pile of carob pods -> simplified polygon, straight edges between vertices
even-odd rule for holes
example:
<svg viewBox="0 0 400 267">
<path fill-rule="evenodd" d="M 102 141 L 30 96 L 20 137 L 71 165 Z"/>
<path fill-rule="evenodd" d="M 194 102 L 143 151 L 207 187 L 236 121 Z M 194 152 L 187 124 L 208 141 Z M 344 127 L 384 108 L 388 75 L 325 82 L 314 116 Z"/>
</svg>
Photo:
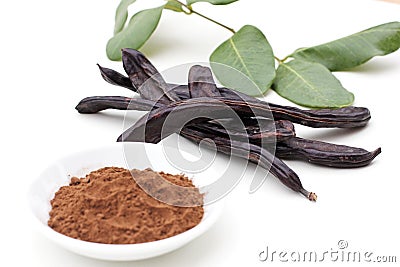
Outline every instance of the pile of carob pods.
<svg viewBox="0 0 400 267">
<path fill-rule="evenodd" d="M 157 143 L 170 134 L 177 133 L 194 142 L 208 144 L 223 153 L 240 157 L 267 169 L 286 186 L 313 201 L 317 199 L 315 194 L 304 189 L 298 175 L 281 160 L 284 159 L 296 159 L 330 167 L 345 168 L 361 167 L 367 165 L 381 152 L 380 148 L 370 152 L 360 148 L 339 145 L 296 137 L 294 123 L 316 128 L 349 128 L 365 126 L 371 117 L 368 108 L 351 106 L 335 109 L 303 110 L 298 108 L 268 103 L 242 93 L 226 88 L 216 86 L 210 68 L 197 65 L 190 67 L 187 85 L 168 84 L 147 58 L 141 52 L 131 49 L 122 49 L 123 66 L 128 76 L 127 77 L 113 70 L 99 66 L 102 77 L 108 82 L 139 93 L 140 99 L 121 96 L 93 96 L 82 99 L 76 107 L 79 113 L 90 114 L 109 109 L 149 111 L 119 137 L 117 141 L 132 142 L 139 141 L 144 142 Z"/>
</svg>

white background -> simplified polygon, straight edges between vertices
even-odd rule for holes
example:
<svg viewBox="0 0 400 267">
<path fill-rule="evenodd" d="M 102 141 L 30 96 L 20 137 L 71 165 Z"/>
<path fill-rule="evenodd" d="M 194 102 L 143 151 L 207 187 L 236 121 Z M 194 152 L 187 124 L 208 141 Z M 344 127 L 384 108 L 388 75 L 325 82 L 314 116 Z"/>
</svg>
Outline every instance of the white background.
<svg viewBox="0 0 400 267">
<path fill-rule="evenodd" d="M 399 110 L 397 97 L 400 86 L 400 52 L 375 59 L 353 71 L 334 73 L 356 97 L 354 105 L 368 107 L 373 115 L 368 127 L 358 130 L 297 128 L 299 136 L 361 147 L 371 150 L 381 146 L 383 152 L 370 166 L 358 169 L 331 169 L 294 161 L 287 162 L 298 174 L 307 189 L 317 192 L 319 198 L 317 203 L 311 203 L 299 195 L 285 188 L 271 176 L 260 190 L 250 196 L 247 191 L 251 174 L 227 197 L 227 204 L 222 216 L 215 226 L 203 236 L 178 251 L 146 261 L 115 263 L 98 261 L 76 255 L 55 246 L 32 229 L 25 198 L 27 186 L 45 167 L 60 156 L 86 148 L 114 142 L 122 130 L 123 112 L 106 112 L 95 115 L 80 115 L 73 109 L 80 99 L 93 95 L 130 95 L 129 91 L 106 84 L 100 77 L 96 63 L 122 71 L 121 63 L 109 61 L 105 55 L 105 44 L 112 33 L 114 13 L 118 1 L 52 1 L 38 0 L 34 1 L 2 1 L 0 5 L 0 41 L 1 135 L 1 177 L 0 266 L 233 266 L 265 266 L 270 263 L 258 261 L 258 254 L 268 246 L 273 251 L 336 251 L 338 240 L 347 240 L 351 251 L 370 251 L 377 255 L 395 255 L 400 262 L 399 223 L 398 213 L 400 176 L 398 172 L 399 138 L 397 128 Z M 263 0 L 242 0 L 229 6 L 212 6 L 202 2 L 193 6 L 198 10 L 238 30 L 244 24 L 254 24 L 265 33 L 277 56 L 282 58 L 297 48 L 319 44 L 383 23 L 399 20 L 400 6 L 379 1 Z M 143 50 L 160 71 L 180 64 L 207 60 L 209 55 L 217 45 L 230 36 L 229 32 L 197 17 L 165 11 L 157 31 Z M 282 104 L 290 104 L 270 91 L 265 98 L 269 101 Z M 326 259 L 325 264 L 334 264 Z"/>
</svg>

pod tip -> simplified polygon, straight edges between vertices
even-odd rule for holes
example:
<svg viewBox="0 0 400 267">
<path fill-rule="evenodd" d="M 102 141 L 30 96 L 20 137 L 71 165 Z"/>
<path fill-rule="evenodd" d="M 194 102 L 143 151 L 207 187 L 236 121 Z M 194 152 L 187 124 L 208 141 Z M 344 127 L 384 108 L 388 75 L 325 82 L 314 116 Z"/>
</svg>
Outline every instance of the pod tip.
<svg viewBox="0 0 400 267">
<path fill-rule="evenodd" d="M 373 156 L 373 158 L 374 158 L 382 152 L 381 147 L 378 148 L 372 152 Z"/>
<path fill-rule="evenodd" d="M 311 192 L 308 194 L 308 199 L 311 201 L 316 202 L 317 198 L 317 195 L 315 193 Z"/>
<path fill-rule="evenodd" d="M 316 202 L 317 198 L 317 195 L 315 193 L 307 191 L 308 190 L 302 189 L 301 188 L 300 193 L 303 195 L 311 201 Z"/>
</svg>

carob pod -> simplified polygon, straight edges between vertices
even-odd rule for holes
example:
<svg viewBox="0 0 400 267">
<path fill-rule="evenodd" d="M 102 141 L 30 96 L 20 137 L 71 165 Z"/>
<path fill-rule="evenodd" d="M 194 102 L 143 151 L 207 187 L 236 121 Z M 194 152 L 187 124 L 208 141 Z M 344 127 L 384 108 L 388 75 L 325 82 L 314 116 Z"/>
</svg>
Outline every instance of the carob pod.
<svg viewBox="0 0 400 267">
<path fill-rule="evenodd" d="M 135 92 L 137 92 L 136 88 L 133 85 L 130 79 L 129 78 L 114 70 L 100 66 L 101 65 L 97 64 L 98 67 L 101 75 L 104 80 L 111 84 L 119 86 L 126 88 Z"/>
<path fill-rule="evenodd" d="M 270 110 L 267 104 L 253 101 L 252 102 L 248 101 L 237 100 L 218 97 L 213 98 L 198 98 L 190 99 L 174 102 L 166 106 L 150 112 L 149 116 L 145 116 L 147 119 L 142 118 L 134 125 L 126 131 L 123 135 L 124 140 L 129 141 L 133 141 L 135 138 L 135 128 L 143 127 L 146 123 L 152 124 L 154 120 L 159 120 L 159 117 L 168 117 L 165 113 L 169 113 L 173 111 L 177 113 L 181 113 L 185 111 L 194 113 L 191 116 L 197 117 L 193 109 L 199 109 L 199 115 L 203 114 L 202 112 L 212 115 L 212 114 L 220 116 L 222 118 L 224 114 L 224 110 L 228 107 L 236 112 L 241 117 L 252 117 L 253 111 L 254 111 L 259 115 L 257 116 L 268 118 L 270 113 Z M 313 119 L 313 123 L 321 123 L 325 125 L 324 120 L 318 121 Z M 158 140 L 153 136 L 149 136 L 148 140 Z M 149 132 L 149 134 L 159 136 L 159 134 Z M 350 123 L 346 126 L 350 124 L 354 126 L 354 123 Z M 217 112 L 221 112 L 223 114 L 218 114 Z M 161 141 L 159 140 L 154 142 Z M 274 117 L 276 119 L 275 114 Z"/>
<path fill-rule="evenodd" d="M 286 140 L 291 138 L 295 136 L 294 127 L 288 127 L 288 123 L 292 125 L 289 121 L 274 121 L 276 122 L 269 121 L 265 123 L 261 126 L 259 124 L 255 125 L 250 124 L 245 122 L 242 124 L 243 128 L 237 129 L 237 127 L 230 127 L 230 124 L 225 122 L 223 119 L 218 121 L 209 121 L 208 123 L 199 125 L 198 126 L 202 131 L 206 131 L 213 134 L 230 138 L 235 140 L 239 140 L 248 141 L 254 144 L 261 144 L 261 142 L 273 142 Z M 257 120 L 253 119 L 252 123 L 257 123 Z"/>
<path fill-rule="evenodd" d="M 175 116 L 180 116 L 189 115 L 185 117 L 211 116 L 215 115 L 221 118 L 226 115 L 231 113 L 227 111 L 233 110 L 241 117 L 250 117 L 254 116 L 254 112 L 261 117 L 268 118 L 270 115 L 270 111 L 269 107 L 266 103 L 253 101 L 246 101 L 233 99 L 229 99 L 222 97 L 216 97 L 212 98 L 198 98 L 190 99 L 174 102 L 166 106 L 150 112 L 148 116 L 143 117 L 123 134 L 119 139 L 120 142 L 122 138 L 127 141 L 139 141 L 135 136 L 136 129 L 142 129 L 147 123 L 154 131 L 158 128 L 151 125 L 160 123 L 159 128 L 163 123 L 163 119 L 159 118 L 166 118 L 170 112 L 174 112 Z M 146 138 L 146 142 L 160 142 L 160 134 L 152 131 L 147 131 L 149 136 Z M 313 118 L 312 123 L 319 123 L 325 125 L 325 120 L 318 121 Z M 346 126 L 352 125 L 354 126 L 353 121 Z M 178 117 L 177 117 L 177 121 L 183 121 Z M 188 112 L 188 114 L 184 114 L 184 112 Z M 336 123 L 340 123 L 336 119 Z M 140 140 L 144 140 L 142 136 Z M 171 134 L 172 132 L 167 131 Z M 276 119 L 275 114 L 274 117 Z"/>
<path fill-rule="evenodd" d="M 81 100 L 75 108 L 79 113 L 86 114 L 91 114 L 95 113 L 111 108 L 121 110 L 129 110 L 148 111 L 162 106 L 162 105 L 153 101 L 140 98 L 132 98 L 120 96 L 91 96 L 93 97 L 88 97 Z"/>
<path fill-rule="evenodd" d="M 261 120 L 254 118 L 249 118 L 241 117 L 241 121 L 234 120 L 230 119 L 209 121 L 198 126 L 203 131 L 207 131 L 216 135 L 220 134 L 235 140 L 243 140 L 248 141 L 250 138 L 254 143 L 269 142 L 276 142 L 276 140 L 283 140 L 295 136 L 294 127 L 282 127 L 282 122 L 276 122 L 269 120 Z M 221 95 L 216 85 L 210 68 L 197 65 L 195 65 L 190 68 L 188 78 L 188 86 L 190 98 L 213 97 L 220 97 Z"/>
<path fill-rule="evenodd" d="M 312 163 L 331 167 L 346 168 L 362 167 L 368 165 L 375 157 L 381 153 L 381 147 L 375 150 L 370 152 L 364 149 L 342 145 L 338 145 L 325 142 L 304 139 L 298 137 L 294 137 L 289 139 L 281 141 L 277 143 L 276 152 L 275 151 L 277 157 L 285 159 L 291 159 L 304 160 Z"/>
<path fill-rule="evenodd" d="M 195 65 L 190 68 L 188 76 L 188 84 L 189 98 L 210 97 L 216 97 L 221 96 L 220 92 L 215 84 L 211 71 L 208 67 L 204 67 L 199 65 Z"/>
<path fill-rule="evenodd" d="M 287 127 L 288 123 L 289 123 L 293 126 L 289 121 L 276 121 L 274 126 L 264 124 L 260 129 L 260 125 L 253 124 L 258 121 L 253 120 L 252 124 L 245 123 L 246 127 L 242 129 L 229 128 L 229 133 L 218 123 L 211 121 L 201 124 L 201 128 L 205 130 L 212 131 L 218 134 L 230 135 L 237 139 L 250 140 L 254 143 L 259 143 L 261 138 L 262 140 L 268 142 L 273 142 L 276 140 L 285 140 L 295 136 L 294 129 L 293 127 Z M 137 98 L 132 99 L 120 96 L 96 96 L 94 97 L 88 97 L 80 101 L 76 108 L 77 111 L 82 114 L 92 114 L 103 110 L 110 106 L 114 108 L 123 110 L 130 109 L 141 111 L 146 111 L 163 106 L 159 103 L 154 106 L 154 102 L 145 99 Z"/>
<path fill-rule="evenodd" d="M 332 127 L 342 128 L 361 127 L 367 124 L 370 117 L 368 109 L 360 107 L 349 107 L 332 110 L 336 112 L 337 118 L 328 118 L 329 115 L 324 118 L 325 109 L 320 115 L 317 110 L 303 110 L 292 107 L 284 107 L 270 103 L 270 110 L 275 120 L 286 120 L 303 125 L 316 128 L 334 128 Z M 104 96 L 104 102 L 101 110 L 111 109 L 136 110 L 135 105 L 129 106 L 130 105 L 123 106 Z M 148 105 L 149 111 L 154 106 L 158 106 L 154 100 L 152 105 Z M 260 104 L 268 108 L 266 102 L 258 102 L 259 106 Z M 132 99 L 134 101 L 138 101 L 137 98 L 126 98 L 126 100 Z M 88 107 L 91 103 L 86 100 Z M 339 119 L 339 114 L 342 114 L 342 118 Z M 345 117 L 349 120 L 345 121 L 344 117 Z M 349 114 L 353 111 L 354 115 Z M 137 110 L 145 110 L 141 108 Z M 147 99 L 143 100 L 152 101 Z"/>
<path fill-rule="evenodd" d="M 237 141 L 222 137 L 216 136 L 212 134 L 208 134 L 195 127 L 188 127 L 179 134 L 196 143 L 202 143 L 214 148 L 213 143 L 218 151 L 225 154 L 237 156 L 259 165 L 269 171 L 285 185 L 294 191 L 300 193 L 306 197 L 311 201 L 316 201 L 317 197 L 316 194 L 305 190 L 297 174 L 282 161 L 273 155 L 267 150 L 259 146 L 250 143 Z"/>
<path fill-rule="evenodd" d="M 123 66 L 132 84 L 143 98 L 166 104 L 172 101 L 176 101 L 180 100 L 180 99 L 173 90 L 169 90 L 169 87 L 161 75 L 157 70 L 151 63 L 143 54 L 138 51 L 133 49 L 126 48 L 122 50 L 122 58 Z"/>
<path fill-rule="evenodd" d="M 219 88 L 221 95 L 226 98 L 245 101 L 251 103 L 256 103 L 260 105 L 266 105 L 266 108 L 270 109 L 273 115 L 276 120 L 288 120 L 295 123 L 314 128 L 352 128 L 365 126 L 371 118 L 370 112 L 367 108 L 350 106 L 341 108 L 333 109 L 304 110 L 295 107 L 278 105 L 278 104 L 269 103 L 236 91 L 223 87 Z"/>
<path fill-rule="evenodd" d="M 241 121 L 244 123 L 238 125 L 235 120 L 230 119 L 212 120 L 208 122 L 211 124 L 222 124 L 226 128 L 234 130 L 241 130 L 245 129 L 248 134 L 257 134 L 267 130 L 273 130 L 274 125 L 276 129 L 280 128 L 282 132 L 283 131 L 287 132 L 288 136 L 292 137 L 296 136 L 295 129 L 293 123 L 287 120 L 275 120 L 273 125 L 271 119 L 260 118 L 248 117 L 241 117 Z"/>
<path fill-rule="evenodd" d="M 368 108 L 351 106 L 335 109 L 304 110 L 295 107 L 283 106 L 271 103 L 270 102 L 270 107 L 275 119 L 284 120 L 290 120 L 291 122 L 314 128 L 353 128 L 365 126 L 371 118 Z"/>
<path fill-rule="evenodd" d="M 167 136 L 180 130 L 185 124 L 189 122 L 191 118 L 204 118 L 203 121 L 213 119 L 232 118 L 235 114 L 238 118 L 245 117 L 261 116 L 268 119 L 270 115 L 270 110 L 265 108 L 265 105 L 260 105 L 252 103 L 247 103 L 243 101 L 232 100 L 223 98 L 198 98 L 190 99 L 174 102 L 159 108 L 151 111 L 139 119 L 134 125 L 129 128 L 119 137 L 117 141 L 141 141 L 153 143 L 157 143 Z M 168 124 L 164 123 L 168 118 Z"/>
<path fill-rule="evenodd" d="M 312 140 L 296 137 L 294 126 L 290 121 L 281 120 L 275 122 L 277 144 L 276 145 L 275 155 L 279 158 L 284 159 L 288 159 L 303 160 L 311 163 L 330 167 L 347 168 L 352 168 L 365 166 L 369 164 L 375 157 L 381 153 L 381 147 L 371 152 L 361 148 L 347 146 L 334 144 L 320 141 Z M 260 144 L 260 136 L 250 131 L 252 124 L 256 124 L 258 121 L 252 122 L 252 119 L 244 120 L 248 134 L 248 141 L 254 144 Z M 225 122 L 223 126 L 234 127 Z M 223 132 L 223 130 L 219 130 L 214 132 L 217 133 Z M 286 133 L 282 137 L 281 133 Z"/>
</svg>

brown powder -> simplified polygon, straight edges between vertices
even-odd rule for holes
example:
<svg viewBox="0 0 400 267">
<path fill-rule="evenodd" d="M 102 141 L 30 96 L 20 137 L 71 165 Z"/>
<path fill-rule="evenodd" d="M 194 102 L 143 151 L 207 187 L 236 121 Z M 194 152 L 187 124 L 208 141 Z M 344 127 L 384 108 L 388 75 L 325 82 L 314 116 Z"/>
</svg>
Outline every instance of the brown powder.
<svg viewBox="0 0 400 267">
<path fill-rule="evenodd" d="M 204 213 L 202 205 L 203 196 L 187 177 L 183 175 L 172 175 L 161 172 L 157 173 L 148 169 L 143 171 L 135 170 L 130 171 L 124 168 L 106 167 L 89 173 L 85 178 L 71 177 L 70 185 L 61 187 L 51 202 L 52 208 L 48 225 L 56 231 L 70 237 L 92 242 L 112 244 L 130 244 L 154 241 L 170 237 L 186 231 L 200 223 Z M 146 187 L 156 188 L 160 196 L 167 193 L 169 199 L 175 199 L 177 204 L 200 204 L 200 206 L 184 207 L 170 205 L 157 200 L 142 190 L 136 182 L 136 179 L 147 179 Z M 159 184 L 153 178 L 159 175 L 170 183 L 191 188 L 189 195 L 167 189 L 163 183 Z"/>
</svg>

